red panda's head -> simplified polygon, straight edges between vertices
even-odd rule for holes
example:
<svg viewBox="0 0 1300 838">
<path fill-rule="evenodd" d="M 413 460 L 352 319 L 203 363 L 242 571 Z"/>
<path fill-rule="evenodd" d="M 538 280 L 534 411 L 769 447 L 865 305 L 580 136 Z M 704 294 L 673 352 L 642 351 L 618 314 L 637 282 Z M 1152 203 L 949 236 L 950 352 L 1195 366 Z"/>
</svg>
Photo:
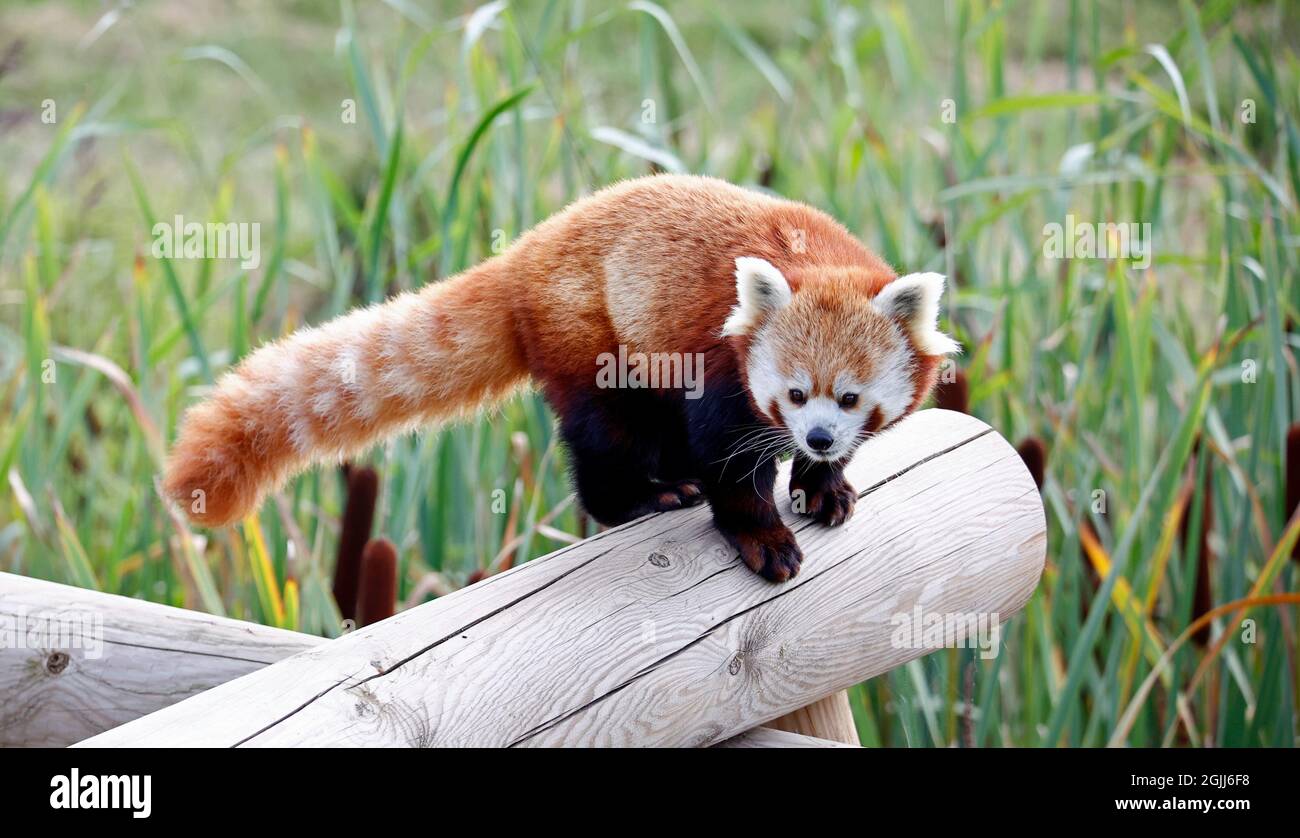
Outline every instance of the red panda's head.
<svg viewBox="0 0 1300 838">
<path fill-rule="evenodd" d="M 793 286 L 776 267 L 761 258 L 736 259 L 737 303 L 723 327 L 723 335 L 740 338 L 742 368 L 753 404 L 765 419 L 787 430 L 794 445 L 815 461 L 845 460 L 865 438 L 889 426 L 916 409 L 934 385 L 943 356 L 959 351 L 957 343 L 936 328 L 944 278 L 932 272 L 894 278 L 881 288 L 878 281 L 858 269 L 827 269 L 802 276 Z"/>
</svg>

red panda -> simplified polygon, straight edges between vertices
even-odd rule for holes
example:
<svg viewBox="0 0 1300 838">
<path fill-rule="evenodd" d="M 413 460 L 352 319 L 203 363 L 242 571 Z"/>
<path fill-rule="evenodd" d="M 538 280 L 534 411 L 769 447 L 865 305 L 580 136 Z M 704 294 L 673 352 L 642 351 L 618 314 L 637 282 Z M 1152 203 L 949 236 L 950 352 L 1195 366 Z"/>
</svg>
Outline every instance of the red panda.
<svg viewBox="0 0 1300 838">
<path fill-rule="evenodd" d="M 268 491 L 316 461 L 349 456 L 391 435 L 470 413 L 532 382 L 557 414 L 580 500 L 594 518 L 611 526 L 648 514 L 709 501 L 716 526 L 753 571 L 780 582 L 797 573 L 803 556 L 773 502 L 777 455 L 794 450 L 790 490 L 805 514 L 834 527 L 850 517 L 857 497 L 842 469 L 862 440 L 896 423 L 919 405 L 933 386 L 942 357 L 959 347 L 936 327 L 944 277 L 929 273 L 900 277 L 832 218 L 810 207 L 699 176 L 654 176 L 619 183 L 580 200 L 529 231 L 504 253 L 460 274 L 259 348 L 220 380 L 209 398 L 188 410 L 165 469 L 165 492 L 200 525 L 225 526 L 254 511 Z M 611 386 L 597 374 L 600 360 L 631 355 L 701 359 L 702 381 L 694 391 L 659 380 L 654 386 Z"/>
</svg>

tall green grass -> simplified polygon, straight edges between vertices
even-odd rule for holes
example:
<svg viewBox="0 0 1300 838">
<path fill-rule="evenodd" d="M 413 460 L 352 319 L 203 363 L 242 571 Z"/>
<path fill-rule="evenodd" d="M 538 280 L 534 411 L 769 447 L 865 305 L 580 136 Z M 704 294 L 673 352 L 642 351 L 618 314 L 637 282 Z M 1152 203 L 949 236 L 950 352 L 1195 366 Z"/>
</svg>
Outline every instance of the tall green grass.
<svg viewBox="0 0 1300 838">
<path fill-rule="evenodd" d="M 1193 620 L 1197 541 L 1203 518 L 1210 521 L 1212 603 L 1297 590 L 1282 486 L 1285 430 L 1300 414 L 1297 253 L 1300 143 L 1295 11 L 1280 3 L 1141 4 L 957 0 L 944 4 L 756 3 L 713 12 L 688 3 L 495 2 L 474 8 L 344 1 L 337 9 L 265 4 L 264 14 L 225 21 L 215 5 L 182 19 L 136 5 L 84 46 L 75 41 L 96 24 L 92 7 L 6 6 L 0 28 L 27 45 L 1 82 L 0 197 L 0 471 L 8 478 L 0 511 L 0 569 L 326 634 L 341 631 L 329 584 L 344 483 L 328 468 L 299 477 L 243 528 L 198 534 L 167 514 L 154 489 L 163 451 L 184 408 L 258 342 L 469 267 L 575 197 L 614 180 L 662 169 L 710 173 L 824 207 L 900 269 L 944 271 L 951 279 L 950 329 L 964 342 L 972 410 L 1014 441 L 1032 434 L 1047 443 L 1048 568 L 1037 594 L 1005 630 L 1001 656 L 983 661 L 974 650 L 946 650 L 853 689 L 862 740 L 871 745 L 1295 745 L 1297 696 L 1295 607 L 1279 603 L 1213 617 L 1210 645 L 1179 641 Z M 573 503 L 549 412 L 530 394 L 473 424 L 393 441 L 369 457 L 383 479 L 375 530 L 398 546 L 400 596 L 418 601 L 555 548 L 586 527 Z M 172 217 L 261 223 L 262 264 L 152 258 L 152 224 Z M 1042 227 L 1070 215 L 1088 222 L 1150 222 L 1155 263 L 1045 258 Z M 39 120 L 43 99 L 58 105 L 54 124 Z"/>
</svg>

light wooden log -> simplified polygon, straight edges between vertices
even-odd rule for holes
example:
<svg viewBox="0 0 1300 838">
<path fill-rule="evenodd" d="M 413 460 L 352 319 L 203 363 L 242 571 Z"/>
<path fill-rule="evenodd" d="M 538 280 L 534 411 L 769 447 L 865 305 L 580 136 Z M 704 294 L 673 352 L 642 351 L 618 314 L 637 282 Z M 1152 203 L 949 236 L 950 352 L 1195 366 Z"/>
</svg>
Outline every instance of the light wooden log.
<svg viewBox="0 0 1300 838">
<path fill-rule="evenodd" d="M 860 747 L 860 745 L 850 745 L 837 741 L 819 738 L 767 727 L 758 727 L 712 746 L 716 748 L 845 748 Z"/>
<path fill-rule="evenodd" d="M 830 740 L 848 745 L 857 746 L 861 744 L 854 719 L 847 690 L 839 690 L 833 694 L 778 718 L 767 724 L 771 728 L 816 738 Z"/>
<path fill-rule="evenodd" d="M 323 638 L 0 572 L 0 726 L 0 747 L 64 747 L 326 642 Z"/>
<path fill-rule="evenodd" d="M 656 515 L 616 528 L 293 657 L 88 740 L 91 746 L 199 745 L 604 746 L 700 746 L 719 742 L 931 651 L 922 644 L 896 642 L 895 620 L 922 608 L 927 614 L 968 613 L 1008 617 L 1022 607 L 1038 583 L 1044 561 L 1045 521 L 1037 489 L 1013 448 L 984 424 L 963 414 L 926 410 L 866 444 L 848 470 L 860 496 L 855 517 L 841 528 L 827 528 L 792 514 L 784 496 L 778 501 L 806 553 L 802 573 L 789 583 L 773 586 L 744 568 L 713 527 L 706 507 Z"/>
</svg>

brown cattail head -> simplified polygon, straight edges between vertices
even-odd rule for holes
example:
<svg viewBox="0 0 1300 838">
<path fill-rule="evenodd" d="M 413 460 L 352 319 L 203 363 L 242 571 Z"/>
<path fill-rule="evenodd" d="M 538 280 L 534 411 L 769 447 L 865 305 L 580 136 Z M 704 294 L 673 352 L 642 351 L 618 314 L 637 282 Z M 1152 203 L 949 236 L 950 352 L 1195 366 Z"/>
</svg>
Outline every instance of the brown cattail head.
<svg viewBox="0 0 1300 838">
<path fill-rule="evenodd" d="M 471 572 L 466 579 L 466 587 L 467 587 L 485 579 L 487 574 L 483 569 L 479 568 Z"/>
<path fill-rule="evenodd" d="M 357 603 L 357 619 L 360 626 L 369 625 L 392 616 L 395 612 L 397 592 L 398 558 L 395 545 L 386 538 L 376 538 L 366 544 L 361 561 L 361 571 Z"/>
<path fill-rule="evenodd" d="M 1197 544 L 1197 570 L 1193 603 L 1192 620 L 1197 620 L 1213 608 L 1213 597 L 1211 585 L 1211 565 L 1213 557 L 1209 543 L 1209 538 L 1213 525 L 1212 473 L 1207 469 L 1205 475 L 1205 483 L 1202 490 L 1203 500 L 1199 536 Z M 1193 641 L 1198 645 L 1204 647 L 1210 638 L 1210 628 L 1208 624 L 1193 634 Z"/>
<path fill-rule="evenodd" d="M 969 387 L 966 375 L 963 370 L 956 370 L 954 375 L 950 376 L 941 373 L 939 381 L 934 390 L 934 401 L 937 408 L 969 414 Z"/>
<path fill-rule="evenodd" d="M 93 437 L 99 437 L 103 431 L 103 427 L 94 408 L 93 404 L 87 403 L 83 413 L 84 420 L 89 434 Z"/>
<path fill-rule="evenodd" d="M 930 237 L 936 249 L 943 250 L 947 247 L 948 241 L 946 226 L 942 214 L 935 213 L 926 223 Z"/>
<path fill-rule="evenodd" d="M 1047 455 L 1046 447 L 1042 440 L 1034 436 L 1030 436 L 1021 441 L 1017 447 L 1017 451 L 1034 480 L 1040 492 L 1044 483 Z"/>
<path fill-rule="evenodd" d="M 1285 474 L 1286 478 L 1284 521 L 1288 521 L 1300 505 L 1300 422 L 1292 424 L 1288 431 L 1286 441 Z M 1296 561 L 1300 561 L 1300 538 L 1292 548 L 1291 558 Z"/>
<path fill-rule="evenodd" d="M 378 476 L 373 468 L 367 466 L 350 468 L 348 479 L 348 489 L 338 545 L 333 585 L 333 594 L 344 620 L 355 620 L 357 616 L 357 603 L 359 576 L 363 549 L 370 538 L 378 489 Z"/>
</svg>

